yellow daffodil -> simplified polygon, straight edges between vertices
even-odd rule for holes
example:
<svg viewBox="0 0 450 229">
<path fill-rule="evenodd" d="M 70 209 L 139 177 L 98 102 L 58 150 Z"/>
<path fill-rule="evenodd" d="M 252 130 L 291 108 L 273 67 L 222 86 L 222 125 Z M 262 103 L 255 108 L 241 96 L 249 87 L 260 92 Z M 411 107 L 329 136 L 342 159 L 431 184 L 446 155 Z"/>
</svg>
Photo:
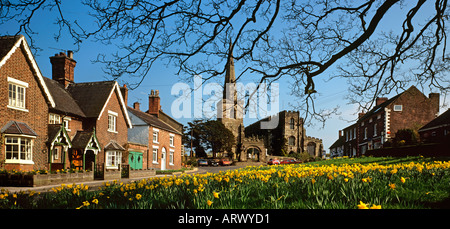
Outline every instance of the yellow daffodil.
<svg viewBox="0 0 450 229">
<path fill-rule="evenodd" d="M 407 180 L 403 177 L 401 177 L 400 181 L 403 183 L 407 182 L 405 181 Z"/>
<path fill-rule="evenodd" d="M 390 189 L 394 190 L 396 187 L 395 183 L 391 183 L 393 184 L 389 184 Z"/>
<path fill-rule="evenodd" d="M 356 206 L 359 208 L 357 209 L 369 209 L 366 204 L 361 201 L 360 200 L 360 204 Z"/>
<path fill-rule="evenodd" d="M 216 198 L 219 198 L 219 193 L 217 192 L 213 192 L 213 196 Z"/>
<path fill-rule="evenodd" d="M 209 206 L 211 206 L 213 202 L 209 200 L 207 202 L 208 207 Z"/>
<path fill-rule="evenodd" d="M 142 198 L 142 195 L 140 194 L 136 194 L 135 198 L 137 199 L 135 200 L 138 200 Z"/>
<path fill-rule="evenodd" d="M 93 198 L 92 203 L 97 204 L 98 204 L 98 199 L 94 199 Z"/>
</svg>

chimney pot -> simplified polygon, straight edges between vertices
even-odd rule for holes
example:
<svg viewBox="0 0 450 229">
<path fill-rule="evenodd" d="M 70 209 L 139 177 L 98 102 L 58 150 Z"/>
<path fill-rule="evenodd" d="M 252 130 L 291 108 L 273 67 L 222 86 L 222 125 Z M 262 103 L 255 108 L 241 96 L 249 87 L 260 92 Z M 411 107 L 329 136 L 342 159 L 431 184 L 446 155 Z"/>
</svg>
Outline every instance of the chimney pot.
<svg viewBox="0 0 450 229">
<path fill-rule="evenodd" d="M 50 57 L 50 61 L 52 65 L 52 79 L 59 82 L 60 83 L 65 87 L 63 88 L 67 88 L 69 84 L 74 82 L 74 69 L 76 65 L 76 61 L 71 58 L 67 57 L 65 53 L 62 52 L 58 54 L 55 54 L 55 56 Z M 72 54 L 68 53 L 73 57 L 73 52 Z"/>
</svg>

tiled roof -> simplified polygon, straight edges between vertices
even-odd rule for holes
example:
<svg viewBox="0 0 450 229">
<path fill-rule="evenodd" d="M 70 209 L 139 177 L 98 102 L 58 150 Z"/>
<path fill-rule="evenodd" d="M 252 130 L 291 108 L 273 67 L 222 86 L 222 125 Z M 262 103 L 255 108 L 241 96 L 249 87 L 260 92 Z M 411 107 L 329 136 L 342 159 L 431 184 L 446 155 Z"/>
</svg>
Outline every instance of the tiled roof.
<svg viewBox="0 0 450 229">
<path fill-rule="evenodd" d="M 15 44 L 23 35 L 17 35 L 15 36 L 1 36 L 0 39 L 0 61 L 5 57 Z"/>
<path fill-rule="evenodd" d="M 27 125 L 26 123 L 14 121 L 10 121 L 1 129 L 1 133 L 8 134 L 17 134 L 22 135 L 37 136 L 37 135 L 32 128 Z"/>
<path fill-rule="evenodd" d="M 84 113 L 86 117 L 98 117 L 109 96 L 111 91 L 115 85 L 115 81 L 99 81 L 101 82 L 78 83 L 68 85 L 67 91 L 72 95 L 72 97 L 80 107 Z"/>
<path fill-rule="evenodd" d="M 71 94 L 63 88 L 63 86 L 58 82 L 54 80 L 44 77 L 44 80 L 52 95 L 55 101 L 55 105 L 56 105 L 54 109 L 60 111 L 64 113 L 68 113 L 74 115 L 82 117 L 86 117 L 86 116 L 83 111 L 78 104 L 73 98 Z"/>
<path fill-rule="evenodd" d="M 115 141 L 114 140 L 110 140 L 110 142 L 103 148 L 106 150 L 115 150 L 126 151 L 126 149 L 124 148 L 119 144 Z"/>
</svg>

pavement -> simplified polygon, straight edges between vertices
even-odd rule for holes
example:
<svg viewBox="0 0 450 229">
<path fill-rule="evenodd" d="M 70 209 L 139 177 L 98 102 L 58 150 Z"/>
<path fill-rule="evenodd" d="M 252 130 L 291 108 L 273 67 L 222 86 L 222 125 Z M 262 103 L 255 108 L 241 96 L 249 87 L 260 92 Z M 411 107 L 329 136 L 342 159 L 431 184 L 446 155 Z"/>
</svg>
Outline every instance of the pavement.
<svg viewBox="0 0 450 229">
<path fill-rule="evenodd" d="M 129 183 L 139 180 L 152 178 L 159 177 L 172 176 L 179 175 L 182 173 L 176 173 L 172 174 L 165 174 L 157 175 L 149 177 L 127 178 L 106 180 L 96 180 L 90 181 L 78 182 L 72 183 L 77 185 L 81 184 L 86 185 L 88 186 L 88 190 L 98 190 L 98 188 L 103 186 L 107 182 L 114 182 L 114 180 L 117 180 L 118 182 Z M 0 188 L 0 192 L 1 194 L 2 190 L 6 190 L 11 193 L 22 192 L 34 191 L 35 192 L 47 192 L 51 191 L 52 188 L 61 187 L 61 184 L 55 184 L 53 185 L 49 185 L 33 187 L 5 187 L 1 186 Z M 189 171 L 184 172 L 188 174 L 202 173 L 206 173 L 208 171 L 202 168 L 198 169 L 198 168 L 193 169 L 195 170 Z"/>
<path fill-rule="evenodd" d="M 190 174 L 196 174 L 213 173 L 217 173 L 221 171 L 232 170 L 238 169 L 247 166 L 245 163 L 241 165 L 225 166 L 215 166 L 217 167 L 210 166 L 195 168 L 192 170 L 185 171 L 185 173 Z M 52 188 L 61 187 L 61 184 L 56 184 L 54 185 L 50 185 L 34 187 L 0 187 L 0 194 L 4 189 L 11 193 L 32 191 L 37 192 L 49 192 Z M 107 182 L 113 182 L 118 179 L 112 179 L 110 180 L 95 180 L 91 181 L 79 182 L 73 183 L 77 185 L 83 184 L 88 186 L 88 190 L 98 190 L 98 188 L 103 186 Z M 180 173 L 175 173 L 173 174 L 167 174 L 157 175 L 149 177 L 129 178 L 122 178 L 117 182 L 129 183 L 139 180 L 153 178 L 158 177 L 173 176 L 177 176 L 182 174 Z"/>
</svg>

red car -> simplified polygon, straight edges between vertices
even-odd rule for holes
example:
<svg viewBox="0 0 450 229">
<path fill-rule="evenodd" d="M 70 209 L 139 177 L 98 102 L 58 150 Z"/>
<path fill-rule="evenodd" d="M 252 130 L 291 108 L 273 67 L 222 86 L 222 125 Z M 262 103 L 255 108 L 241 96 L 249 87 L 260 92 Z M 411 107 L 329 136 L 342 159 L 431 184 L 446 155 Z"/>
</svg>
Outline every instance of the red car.
<svg viewBox="0 0 450 229">
<path fill-rule="evenodd" d="M 280 163 L 281 162 L 277 159 L 271 159 L 268 161 L 268 165 L 279 165 Z"/>
<path fill-rule="evenodd" d="M 220 164 L 223 166 L 230 166 L 232 163 L 232 161 L 228 160 L 230 159 L 224 158 L 220 160 Z"/>
<path fill-rule="evenodd" d="M 294 160 L 296 159 L 285 159 L 287 160 L 283 160 L 279 163 L 282 164 L 297 164 L 302 162 L 299 161 Z"/>
</svg>

